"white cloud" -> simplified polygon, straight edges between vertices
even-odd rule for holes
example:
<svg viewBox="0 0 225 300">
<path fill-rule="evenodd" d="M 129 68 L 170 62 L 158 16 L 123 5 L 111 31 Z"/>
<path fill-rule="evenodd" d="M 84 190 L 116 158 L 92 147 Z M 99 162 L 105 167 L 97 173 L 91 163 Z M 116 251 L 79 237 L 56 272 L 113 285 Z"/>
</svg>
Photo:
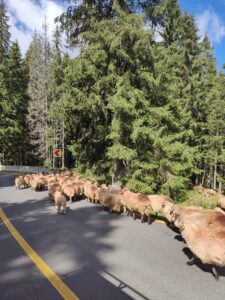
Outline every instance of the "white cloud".
<svg viewBox="0 0 225 300">
<path fill-rule="evenodd" d="M 216 13 L 211 9 L 206 9 L 203 13 L 196 16 L 197 25 L 198 27 L 200 36 L 204 36 L 206 34 L 208 35 L 212 43 L 220 43 L 225 36 L 225 27 L 222 21 Z"/>
<path fill-rule="evenodd" d="M 36 0 L 5 0 L 10 19 L 10 29 L 12 37 L 12 40 L 18 40 L 21 47 L 21 50 L 24 55 L 31 41 L 34 30 L 41 31 L 44 18 L 45 18 L 46 16 L 49 30 L 49 37 L 51 41 L 53 37 L 53 33 L 55 26 L 54 19 L 58 16 L 62 14 L 66 9 L 65 5 L 61 4 L 57 3 L 53 0 L 39 0 L 39 4 Z"/>
</svg>

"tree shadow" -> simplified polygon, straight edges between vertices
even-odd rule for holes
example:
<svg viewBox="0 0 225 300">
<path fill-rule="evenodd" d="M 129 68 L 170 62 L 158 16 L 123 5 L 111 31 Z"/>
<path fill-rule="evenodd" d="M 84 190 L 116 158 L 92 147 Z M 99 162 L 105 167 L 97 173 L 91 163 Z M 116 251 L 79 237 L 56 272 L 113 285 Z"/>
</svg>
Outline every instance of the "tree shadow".
<svg viewBox="0 0 225 300">
<path fill-rule="evenodd" d="M 31 246 L 50 266 L 77 295 L 81 299 L 89 299 L 87 300 L 102 299 L 150 299 L 112 274 L 111 275 L 110 268 L 104 261 L 104 255 L 112 255 L 116 249 L 115 245 L 111 242 L 107 241 L 107 238 L 116 228 L 114 220 L 120 216 L 116 214 L 108 214 L 100 206 L 92 205 L 94 206 L 77 207 L 75 202 L 68 210 L 68 215 L 59 215 L 48 197 L 44 197 L 39 200 L 33 199 L 20 203 L 3 203 L 4 212 L 9 216 L 12 223 Z M 0 237 L 0 244 L 7 244 L 10 238 L 12 244 L 10 253 L 2 255 L 0 260 L 1 264 L 0 290 L 2 299 L 61 299 L 54 296 L 55 290 L 51 288 L 41 274 L 36 270 L 36 275 L 30 279 L 28 275 L 32 268 L 36 269 L 26 256 L 10 235 L 5 231 Z M 35 296 L 30 298 L 27 288 L 22 288 L 25 280 L 32 291 Z M 38 289 L 44 285 L 47 291 L 46 295 L 38 293 Z M 18 264 L 18 251 L 22 257 L 20 264 Z M 8 295 L 10 283 L 13 288 Z M 10 278 L 17 278 L 16 282 Z M 33 281 L 37 283 L 35 287 Z"/>
<path fill-rule="evenodd" d="M 2 188 L 11 187 L 15 185 L 15 180 L 16 176 L 15 175 L 0 173 L 0 189 Z"/>
</svg>

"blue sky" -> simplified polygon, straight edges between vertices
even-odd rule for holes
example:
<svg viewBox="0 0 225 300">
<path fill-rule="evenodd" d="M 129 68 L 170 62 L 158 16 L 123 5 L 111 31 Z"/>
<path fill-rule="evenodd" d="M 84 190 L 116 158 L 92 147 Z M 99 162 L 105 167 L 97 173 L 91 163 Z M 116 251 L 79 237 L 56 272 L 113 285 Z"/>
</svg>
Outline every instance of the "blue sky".
<svg viewBox="0 0 225 300">
<path fill-rule="evenodd" d="M 197 21 L 200 35 L 207 33 L 214 48 L 214 54 L 217 60 L 216 64 L 218 69 L 221 69 L 223 63 L 225 63 L 225 0 L 179 0 L 182 10 L 188 11 L 190 13 L 195 16 Z"/>
<path fill-rule="evenodd" d="M 66 3 L 61 0 L 5 0 L 10 17 L 10 22 L 12 37 L 13 40 L 17 39 L 21 46 L 22 53 L 25 53 L 31 41 L 34 29 L 41 30 L 42 23 L 45 15 L 49 24 L 49 35 L 52 40 L 52 32 L 54 28 L 54 18 L 62 13 L 66 8 Z M 217 66 L 220 70 L 222 65 L 225 61 L 225 0 L 179 0 L 182 10 L 187 11 L 195 16 L 199 31 L 199 36 L 201 37 L 207 33 L 214 48 L 214 53 L 217 59 Z"/>
</svg>

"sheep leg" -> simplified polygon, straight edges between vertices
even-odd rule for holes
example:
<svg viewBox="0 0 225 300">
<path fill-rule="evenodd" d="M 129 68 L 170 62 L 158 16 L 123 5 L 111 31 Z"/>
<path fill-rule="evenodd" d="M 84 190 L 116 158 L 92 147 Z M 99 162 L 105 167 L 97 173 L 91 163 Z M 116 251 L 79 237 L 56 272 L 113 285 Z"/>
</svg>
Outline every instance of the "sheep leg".
<svg viewBox="0 0 225 300">
<path fill-rule="evenodd" d="M 126 211 L 126 206 L 123 206 L 123 210 L 125 214 L 127 210 Z"/>
<path fill-rule="evenodd" d="M 135 219 L 136 221 L 136 216 L 134 212 L 133 212 L 132 216 L 134 221 Z"/>
<path fill-rule="evenodd" d="M 66 206 L 64 206 L 63 209 L 63 214 L 66 215 Z"/>
<path fill-rule="evenodd" d="M 219 275 L 216 268 L 213 266 L 212 267 L 212 272 L 214 276 L 214 277 L 218 282 L 219 278 Z"/>
<path fill-rule="evenodd" d="M 72 204 L 72 197 L 70 195 L 69 199 L 71 200 L 69 200 L 69 204 Z"/>
<path fill-rule="evenodd" d="M 144 223 L 144 215 L 141 215 L 141 223 Z"/>
<path fill-rule="evenodd" d="M 187 262 L 187 265 L 191 266 L 192 265 L 195 263 L 196 257 L 194 254 L 193 257 L 190 259 L 191 260 Z"/>
<path fill-rule="evenodd" d="M 150 213 L 148 216 L 148 224 L 151 224 L 152 223 L 152 219 Z"/>
<path fill-rule="evenodd" d="M 57 213 L 60 214 L 60 205 L 57 205 Z"/>
</svg>

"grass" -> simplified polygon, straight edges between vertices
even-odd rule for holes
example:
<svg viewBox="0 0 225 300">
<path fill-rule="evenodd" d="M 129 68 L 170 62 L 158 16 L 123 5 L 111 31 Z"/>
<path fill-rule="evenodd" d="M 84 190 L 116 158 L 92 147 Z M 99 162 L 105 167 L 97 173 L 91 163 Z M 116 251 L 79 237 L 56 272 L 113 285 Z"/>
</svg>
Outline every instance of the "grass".
<svg viewBox="0 0 225 300">
<path fill-rule="evenodd" d="M 216 207 L 217 207 L 218 195 L 209 195 L 206 197 L 203 193 L 193 189 L 194 190 L 187 191 L 185 200 L 181 202 L 177 202 L 181 205 L 186 206 L 199 206 L 205 209 L 212 209 Z"/>
</svg>

